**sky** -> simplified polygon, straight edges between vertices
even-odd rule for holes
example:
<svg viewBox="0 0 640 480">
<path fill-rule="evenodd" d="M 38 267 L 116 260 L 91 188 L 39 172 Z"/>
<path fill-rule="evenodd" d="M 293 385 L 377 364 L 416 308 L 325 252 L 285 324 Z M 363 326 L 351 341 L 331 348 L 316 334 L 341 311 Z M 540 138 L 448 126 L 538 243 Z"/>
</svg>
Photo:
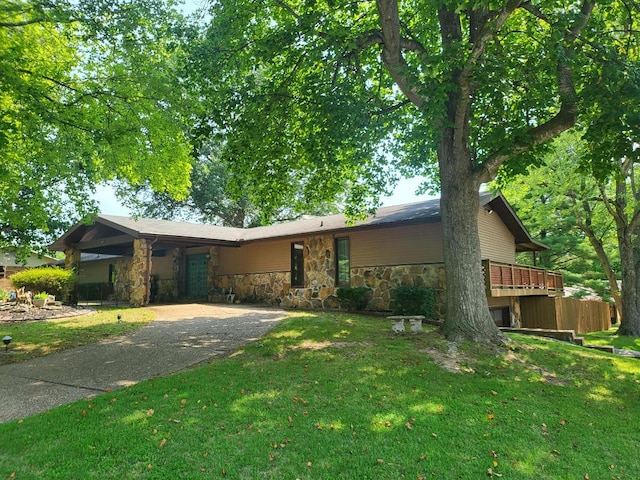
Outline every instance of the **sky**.
<svg viewBox="0 0 640 480">
<path fill-rule="evenodd" d="M 399 182 L 392 195 L 382 198 L 382 206 L 398 205 L 425 200 L 434 197 L 425 194 L 421 195 L 416 195 L 415 193 L 421 183 L 421 178 L 416 178 L 412 179 L 401 179 Z M 122 205 L 115 195 L 111 187 L 102 185 L 97 188 L 94 198 L 98 201 L 101 214 L 112 215 L 131 216 L 131 212 L 128 208 Z"/>
</svg>

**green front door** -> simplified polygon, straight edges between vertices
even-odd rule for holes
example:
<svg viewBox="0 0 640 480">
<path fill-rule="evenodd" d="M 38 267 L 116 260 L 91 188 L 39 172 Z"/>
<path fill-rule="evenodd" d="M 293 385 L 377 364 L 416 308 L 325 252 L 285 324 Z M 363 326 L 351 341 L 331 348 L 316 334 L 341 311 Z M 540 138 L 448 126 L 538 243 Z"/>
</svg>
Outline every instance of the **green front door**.
<svg viewBox="0 0 640 480">
<path fill-rule="evenodd" d="M 187 294 L 188 297 L 207 297 L 208 291 L 208 260 L 206 254 L 199 254 L 195 255 L 187 255 L 187 263 L 186 276 L 187 280 L 186 284 Z"/>
</svg>

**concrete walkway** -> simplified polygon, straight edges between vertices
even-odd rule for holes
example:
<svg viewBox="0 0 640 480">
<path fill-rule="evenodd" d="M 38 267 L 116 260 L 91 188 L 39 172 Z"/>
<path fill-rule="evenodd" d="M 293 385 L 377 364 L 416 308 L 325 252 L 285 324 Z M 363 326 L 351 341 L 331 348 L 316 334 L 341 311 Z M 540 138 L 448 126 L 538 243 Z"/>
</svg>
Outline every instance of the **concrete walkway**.
<svg viewBox="0 0 640 480">
<path fill-rule="evenodd" d="M 24 362 L 0 366 L 0 423 L 26 417 L 52 408 L 130 385 L 155 376 L 173 373 L 214 358 L 228 355 L 246 343 L 263 335 L 285 317 L 283 310 L 233 305 L 190 304 L 147 307 L 156 312 L 156 321 L 129 335 L 109 339 L 103 342 L 75 348 Z"/>
</svg>

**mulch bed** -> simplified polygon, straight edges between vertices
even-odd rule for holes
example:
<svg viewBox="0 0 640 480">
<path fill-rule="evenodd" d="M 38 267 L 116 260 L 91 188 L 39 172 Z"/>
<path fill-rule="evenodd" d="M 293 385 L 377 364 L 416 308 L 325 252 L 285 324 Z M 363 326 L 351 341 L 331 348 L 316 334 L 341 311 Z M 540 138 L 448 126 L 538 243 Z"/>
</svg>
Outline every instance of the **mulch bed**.
<svg viewBox="0 0 640 480">
<path fill-rule="evenodd" d="M 77 316 L 93 313 L 95 310 L 88 308 L 81 308 L 63 305 L 61 306 L 46 306 L 42 308 L 33 307 L 27 308 L 23 305 L 18 305 L 8 302 L 0 302 L 0 324 L 39 320 L 43 320 L 56 319 Z"/>
</svg>

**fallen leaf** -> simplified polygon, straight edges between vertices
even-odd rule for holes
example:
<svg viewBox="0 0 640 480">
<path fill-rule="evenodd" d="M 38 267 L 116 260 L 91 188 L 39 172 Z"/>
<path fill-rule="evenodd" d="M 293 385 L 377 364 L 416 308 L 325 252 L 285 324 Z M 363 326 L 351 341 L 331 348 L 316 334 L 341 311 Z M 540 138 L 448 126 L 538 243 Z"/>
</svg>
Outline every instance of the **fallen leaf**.
<svg viewBox="0 0 640 480">
<path fill-rule="evenodd" d="M 148 416 L 150 416 L 154 415 L 155 411 L 154 413 L 154 409 L 148 409 L 146 413 L 147 413 Z"/>
<path fill-rule="evenodd" d="M 437 438 L 437 434 L 436 433 L 432 433 L 431 435 L 433 438 Z"/>
<path fill-rule="evenodd" d="M 490 456 L 494 458 L 498 458 L 499 455 L 494 451 L 492 449 L 490 452 Z"/>
<path fill-rule="evenodd" d="M 153 468 L 152 464 L 148 464 L 147 467 L 149 470 Z"/>
<path fill-rule="evenodd" d="M 491 393 L 492 395 L 497 396 L 498 394 L 496 391 L 492 390 Z"/>
<path fill-rule="evenodd" d="M 550 452 L 555 455 L 560 455 L 560 452 L 557 450 L 555 449 Z"/>
<path fill-rule="evenodd" d="M 87 414 L 86 410 L 82 410 L 81 414 L 84 418 L 85 416 L 86 418 Z"/>
<path fill-rule="evenodd" d="M 275 455 L 270 454 L 269 456 L 269 460 L 272 461 L 274 461 L 276 457 Z"/>
<path fill-rule="evenodd" d="M 487 417 L 489 420 L 493 420 L 494 419 L 494 415 L 492 414 L 488 414 Z"/>
<path fill-rule="evenodd" d="M 163 448 L 165 445 L 167 441 L 166 438 L 163 438 L 159 445 L 159 448 Z"/>
<path fill-rule="evenodd" d="M 385 424 L 386 427 L 391 427 L 392 425 L 390 421 L 386 421 Z"/>
<path fill-rule="evenodd" d="M 487 470 L 487 474 L 488 476 L 493 478 L 494 477 L 502 477 L 503 475 L 496 472 L 494 472 L 492 468 L 488 468 Z"/>
<path fill-rule="evenodd" d="M 589 477 L 588 473 L 585 473 L 584 478 L 584 480 L 589 480 L 590 477 Z"/>
<path fill-rule="evenodd" d="M 412 427 L 411 423 L 407 421 L 405 424 L 406 428 L 408 429 L 412 429 Z"/>
<path fill-rule="evenodd" d="M 288 422 L 291 423 L 293 422 L 293 420 L 291 416 L 288 416 Z"/>
<path fill-rule="evenodd" d="M 564 425 L 568 422 L 565 420 L 560 420 L 560 422 L 558 422 L 562 425 Z"/>
<path fill-rule="evenodd" d="M 312 467 L 312 462 L 308 461 L 306 465 L 309 469 L 310 468 Z"/>
<path fill-rule="evenodd" d="M 379 458 L 376 461 L 377 465 L 378 463 L 379 465 L 384 463 L 384 460 Z"/>
</svg>

